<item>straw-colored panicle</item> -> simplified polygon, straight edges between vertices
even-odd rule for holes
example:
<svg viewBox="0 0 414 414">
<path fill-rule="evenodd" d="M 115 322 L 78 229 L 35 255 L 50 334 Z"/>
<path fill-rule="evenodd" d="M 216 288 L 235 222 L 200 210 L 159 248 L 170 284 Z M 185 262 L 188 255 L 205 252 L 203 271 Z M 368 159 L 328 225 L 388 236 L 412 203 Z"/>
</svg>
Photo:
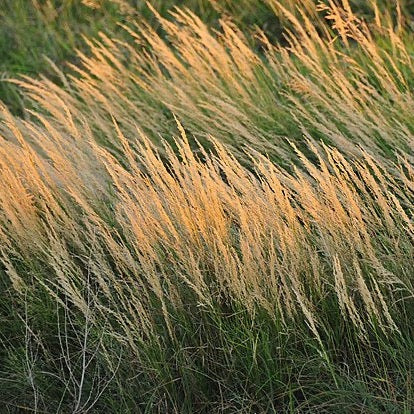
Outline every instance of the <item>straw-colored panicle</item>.
<svg viewBox="0 0 414 414">
<path fill-rule="evenodd" d="M 0 261 L 14 288 L 21 293 L 33 286 L 42 286 L 65 310 L 75 306 L 91 324 L 104 317 L 110 333 L 139 352 L 141 342 L 157 336 L 159 325 L 165 326 L 168 338 L 177 338 L 174 316 L 192 306 L 228 317 L 241 309 L 252 319 L 261 312 L 283 332 L 289 325 L 312 335 L 322 353 L 327 334 L 338 320 L 367 340 L 374 326 L 383 334 L 400 333 L 405 306 L 413 301 L 414 237 L 414 188 L 412 115 L 413 101 L 410 84 L 413 73 L 412 58 L 403 30 L 390 26 L 377 14 L 370 26 L 354 15 L 348 2 L 332 2 L 316 11 L 308 0 L 295 12 L 296 2 L 269 1 L 290 26 L 285 45 L 274 45 L 262 34 L 261 50 L 251 47 L 251 39 L 230 22 L 223 19 L 220 32 L 211 31 L 192 11 L 176 9 L 169 20 L 154 12 L 164 32 L 163 36 L 144 22 L 127 27 L 135 45 L 101 35 L 101 41 L 90 41 L 90 55 L 79 53 L 80 64 L 68 78 L 61 73 L 62 87 L 46 79 L 23 78 L 16 82 L 32 104 L 23 121 L 1 108 L 0 167 Z M 389 42 L 390 50 L 379 47 L 379 35 Z"/>
</svg>

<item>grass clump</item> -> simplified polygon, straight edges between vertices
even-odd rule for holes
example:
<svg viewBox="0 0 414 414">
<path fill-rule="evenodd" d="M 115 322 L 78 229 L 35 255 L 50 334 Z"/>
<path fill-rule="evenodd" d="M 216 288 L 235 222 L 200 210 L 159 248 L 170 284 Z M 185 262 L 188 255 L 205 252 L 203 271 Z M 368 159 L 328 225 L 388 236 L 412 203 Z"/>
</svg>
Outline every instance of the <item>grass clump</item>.
<svg viewBox="0 0 414 414">
<path fill-rule="evenodd" d="M 323 5 L 308 1 L 298 8 L 296 2 L 266 2 L 286 28 L 285 43 L 275 43 L 261 30 L 259 40 L 224 17 L 215 31 L 189 10 L 176 9 L 169 19 L 152 7 L 154 24 L 127 22 L 120 38 L 101 33 L 101 41 L 85 40 L 91 50 L 78 53 L 79 64 L 71 64 L 71 72 L 55 70 L 60 81 L 25 76 L 14 81 L 27 102 L 23 118 L 12 114 L 4 104 L 1 108 L 0 173 L 1 389 L 0 402 L 10 412 L 122 412 L 199 413 L 329 412 L 410 413 L 413 407 L 413 345 L 414 191 L 410 36 L 403 8 L 389 14 L 374 5 L 364 15 L 346 1 Z"/>
<path fill-rule="evenodd" d="M 25 106 L 24 98 L 17 89 L 12 87 L 6 80 L 21 74 L 36 76 L 40 74 L 59 80 L 47 60 L 48 59 L 60 68 L 66 68 L 66 62 L 79 63 L 76 53 L 76 48 L 85 51 L 88 47 L 83 37 L 94 38 L 102 31 L 108 34 L 121 36 L 119 28 L 120 23 L 145 19 L 155 28 L 159 25 L 144 0 L 4 0 L 0 12 L 0 51 L 2 58 L 0 64 L 0 96 L 13 112 L 21 115 Z M 203 20 L 215 26 L 221 12 L 230 15 L 245 27 L 256 24 L 264 28 L 268 27 L 271 14 L 268 7 L 262 2 L 228 0 L 219 3 L 209 0 L 185 0 L 179 4 L 203 16 Z M 152 1 L 151 5 L 166 17 L 175 4 L 172 0 Z"/>
</svg>

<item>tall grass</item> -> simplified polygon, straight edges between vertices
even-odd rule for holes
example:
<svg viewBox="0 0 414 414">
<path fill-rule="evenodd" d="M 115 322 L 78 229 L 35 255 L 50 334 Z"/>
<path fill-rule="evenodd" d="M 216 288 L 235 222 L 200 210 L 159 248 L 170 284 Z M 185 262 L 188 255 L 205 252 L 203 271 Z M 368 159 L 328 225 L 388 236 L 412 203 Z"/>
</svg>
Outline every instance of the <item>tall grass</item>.
<svg viewBox="0 0 414 414">
<path fill-rule="evenodd" d="M 0 403 L 13 412 L 132 412 L 189 413 L 333 412 L 410 413 L 413 407 L 413 363 L 414 189 L 410 37 L 401 11 L 388 17 L 372 9 L 374 18 L 368 26 L 346 1 L 325 6 L 269 1 L 269 6 L 287 20 L 286 44 L 274 44 L 260 32 L 260 48 L 232 22 L 222 19 L 220 32 L 213 32 L 189 10 L 176 9 L 171 21 L 153 11 L 164 31 L 162 35 L 144 23 L 124 25 L 135 44 L 102 35 L 100 42 L 90 42 L 90 54 L 78 53 L 82 63 L 69 74 L 58 71 L 63 87 L 45 79 L 22 78 L 16 82 L 29 103 L 24 120 L 1 108 L 0 174 L 1 369 Z"/>
<path fill-rule="evenodd" d="M 120 41 L 101 34 L 101 41 L 90 42 L 90 54 L 79 53 L 80 66 L 71 66 L 76 75 L 68 78 L 71 91 L 78 96 L 77 110 L 87 114 L 97 130 L 101 128 L 106 141 L 114 134 L 106 129 L 108 116 L 113 116 L 121 122 L 123 130 L 133 135 L 136 123 L 152 138 L 172 136 L 176 129 L 172 113 L 177 115 L 191 134 L 203 142 L 211 135 L 232 146 L 235 151 L 243 151 L 243 146 L 248 145 L 268 154 L 280 163 L 292 153 L 284 137 L 288 136 L 299 145 L 303 144 L 304 131 L 349 155 L 356 154 L 358 144 L 362 144 L 383 160 L 391 158 L 396 147 L 411 155 L 413 144 L 411 79 L 413 74 L 410 31 L 403 28 L 403 16 L 397 22 L 376 10 L 376 17 L 369 25 L 347 8 L 342 9 L 334 4 L 328 9 L 307 1 L 297 17 L 288 7 L 275 2 L 269 2 L 277 13 L 287 19 L 290 29 L 286 33 L 286 45 L 271 44 L 263 32 L 259 33 L 261 50 L 252 49 L 250 40 L 233 23 L 223 19 L 220 33 L 214 33 L 191 11 L 176 10 L 171 21 L 154 12 L 165 33 L 159 33 L 143 22 L 124 26 L 132 42 Z M 37 84 L 29 81 L 21 85 L 28 89 L 45 89 L 38 99 L 43 101 L 49 90 L 45 83 Z M 49 106 L 58 101 L 48 97 Z"/>
<path fill-rule="evenodd" d="M 0 10 L 0 51 L 2 58 L 0 62 L 0 98 L 16 113 L 21 114 L 25 105 L 24 98 L 19 92 L 20 91 L 2 80 L 22 74 L 34 76 L 41 74 L 53 77 L 53 73 L 45 58 L 52 60 L 60 68 L 65 68 L 67 62 L 78 64 L 75 49 L 86 50 L 85 36 L 95 38 L 100 31 L 121 37 L 118 23 L 129 21 L 147 19 L 155 29 L 158 24 L 144 0 L 3 0 Z M 245 28 L 253 24 L 266 28 L 271 17 L 270 9 L 263 3 L 250 0 L 216 2 L 209 0 L 185 0 L 180 2 L 181 6 L 188 7 L 203 17 L 205 22 L 215 26 L 221 12 L 230 15 Z M 175 3 L 171 0 L 158 0 L 150 2 L 162 15 L 166 16 Z M 281 32 L 276 25 L 276 33 Z"/>
</svg>

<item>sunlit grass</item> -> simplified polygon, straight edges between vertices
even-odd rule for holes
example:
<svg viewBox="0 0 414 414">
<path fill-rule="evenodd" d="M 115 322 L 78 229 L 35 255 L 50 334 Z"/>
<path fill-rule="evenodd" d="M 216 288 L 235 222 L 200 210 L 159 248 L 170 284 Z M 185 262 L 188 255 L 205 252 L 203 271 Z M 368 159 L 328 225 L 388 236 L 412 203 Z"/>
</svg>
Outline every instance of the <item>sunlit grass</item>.
<svg viewBox="0 0 414 414">
<path fill-rule="evenodd" d="M 85 40 L 89 50 L 78 52 L 78 61 L 65 70 L 54 67 L 57 83 L 42 77 L 21 77 L 13 81 L 25 100 L 24 118 L 12 114 L 6 106 L 1 107 L 0 170 L 0 324 L 0 402 L 11 412 L 30 410 L 45 412 L 195 413 L 330 412 L 410 413 L 413 407 L 414 197 L 411 36 L 403 9 L 388 15 L 373 8 L 356 13 L 346 1 L 323 7 L 307 0 L 299 9 L 296 2 L 268 0 L 267 6 L 285 23 L 285 40 L 277 43 L 262 30 L 247 31 L 224 16 L 214 30 L 189 10 L 176 9 L 168 19 L 152 8 L 153 23 L 126 21 L 119 37 L 102 33 L 99 40 Z"/>
</svg>

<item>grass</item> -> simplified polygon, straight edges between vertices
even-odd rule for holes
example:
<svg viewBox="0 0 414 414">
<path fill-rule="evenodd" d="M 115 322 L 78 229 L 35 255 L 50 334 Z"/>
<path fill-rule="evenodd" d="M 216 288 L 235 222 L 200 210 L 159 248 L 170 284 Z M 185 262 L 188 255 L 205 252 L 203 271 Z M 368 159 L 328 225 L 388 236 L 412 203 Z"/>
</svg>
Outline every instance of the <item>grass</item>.
<svg viewBox="0 0 414 414">
<path fill-rule="evenodd" d="M 6 412 L 142 413 L 410 413 L 413 409 L 414 344 L 413 340 L 414 198 L 412 91 L 413 67 L 409 4 L 385 11 L 386 2 L 368 8 L 365 2 L 331 2 L 325 7 L 310 1 L 300 2 L 267 0 L 260 9 L 261 17 L 246 12 L 253 3 L 226 2 L 223 10 L 206 2 L 189 2 L 190 9 L 175 9 L 167 18 L 165 9 L 123 3 L 61 3 L 74 14 L 61 14 L 50 28 L 52 73 L 38 74 L 37 63 L 11 84 L 22 98 L 18 112 L 10 100 L 0 107 L 0 350 L 0 404 Z M 55 55 L 72 24 L 91 21 L 90 15 L 98 18 L 81 30 L 88 38 L 73 37 L 67 55 Z M 40 21 L 58 4 L 38 3 Z M 273 22 L 285 29 L 284 41 L 279 38 L 264 22 Z M 16 50 L 5 62 L 37 52 L 26 44 L 27 51 Z M 31 39 L 37 47 L 45 25 Z M 10 3 L 10 10 L 23 14 L 27 11 Z M 25 21 L 7 13 L 8 22 Z"/>
<path fill-rule="evenodd" d="M 100 32 L 120 36 L 119 23 L 123 23 L 145 19 L 154 27 L 158 28 L 158 22 L 144 0 L 4 0 L 0 14 L 0 51 L 2 58 L 0 64 L 0 78 L 4 80 L 22 74 L 33 76 L 44 74 L 58 82 L 52 69 L 45 58 L 52 60 L 60 68 L 66 68 L 66 62 L 78 63 L 76 49 L 88 50 L 84 37 L 96 38 Z M 240 26 L 241 30 L 249 30 L 256 27 L 264 31 L 274 41 L 281 38 L 283 28 L 287 21 L 279 14 L 277 20 L 266 0 L 227 0 L 223 1 L 201 0 L 184 0 L 178 4 L 183 8 L 188 8 L 201 17 L 203 21 L 215 28 L 219 27 L 218 20 L 222 17 L 228 17 Z M 0 82 L 0 97 L 12 111 L 21 115 L 25 105 L 21 94 L 7 82 Z M 177 3 L 172 0 L 156 0 L 149 3 L 164 16 L 168 16 Z M 355 0 L 350 3 L 364 16 L 373 16 L 372 6 L 367 5 L 365 1 Z M 401 5 L 407 16 L 410 16 L 412 5 L 408 0 Z M 305 7 L 315 17 L 315 2 L 306 2 Z M 295 12 L 295 1 L 284 0 L 284 5 Z M 392 9 L 388 2 L 381 1 L 379 5 L 380 9 Z"/>
<path fill-rule="evenodd" d="M 0 64 L 0 74 L 2 80 L 21 74 L 31 75 L 46 74 L 50 77 L 56 76 L 45 58 L 52 60 L 59 68 L 64 68 L 67 62 L 77 63 L 76 49 L 85 50 L 86 44 L 83 37 L 97 38 L 99 32 L 120 34 L 118 23 L 145 18 L 156 27 L 156 20 L 143 0 L 40 0 L 4 0 L 0 14 L 1 29 L 0 52 L 2 58 Z M 255 23 L 264 26 L 270 18 L 267 7 L 263 4 L 257 6 L 250 0 L 237 1 L 227 0 L 219 8 L 220 12 L 230 13 L 239 22 L 248 25 Z M 215 25 L 219 17 L 218 9 L 208 0 L 186 0 L 180 4 L 190 8 L 203 16 L 204 20 Z M 25 105 L 17 89 L 5 82 L 0 82 L 0 98 L 16 113 L 21 114 Z M 150 2 L 164 15 L 168 15 L 169 10 L 175 5 L 174 0 Z"/>
</svg>

